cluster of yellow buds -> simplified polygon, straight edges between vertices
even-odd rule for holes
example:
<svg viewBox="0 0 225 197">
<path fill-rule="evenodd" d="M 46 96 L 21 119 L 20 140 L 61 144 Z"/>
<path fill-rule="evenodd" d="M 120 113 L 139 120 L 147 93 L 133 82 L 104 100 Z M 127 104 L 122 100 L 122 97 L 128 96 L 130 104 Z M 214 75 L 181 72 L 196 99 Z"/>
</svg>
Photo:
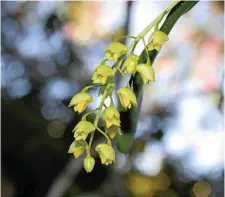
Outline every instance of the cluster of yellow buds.
<svg viewBox="0 0 225 197">
<path fill-rule="evenodd" d="M 99 132 L 107 139 L 106 143 L 101 143 L 96 146 L 95 149 L 99 155 L 102 164 L 108 165 L 115 162 L 115 154 L 111 140 L 115 138 L 118 135 L 122 135 L 120 117 L 120 113 L 114 105 L 112 95 L 114 87 L 114 77 L 116 72 L 120 72 L 125 79 L 127 81 L 126 75 L 132 75 L 139 74 L 144 84 L 155 81 L 155 74 L 149 60 L 145 63 L 139 63 L 139 56 L 133 53 L 135 45 L 130 48 L 127 47 L 123 44 L 118 42 L 114 42 L 109 45 L 105 51 L 105 59 L 96 68 L 93 72 L 92 80 L 93 84 L 86 87 L 72 98 L 69 104 L 69 107 L 74 107 L 74 112 L 82 113 L 93 100 L 92 96 L 88 92 L 89 89 L 98 87 L 100 95 L 102 95 L 101 101 L 99 107 L 94 110 L 83 115 L 81 121 L 76 126 L 73 131 L 75 140 L 71 144 L 68 152 L 73 154 L 76 159 L 86 152 L 86 156 L 84 160 L 84 168 L 89 174 L 94 168 L 95 160 L 91 155 L 91 147 L 95 131 Z M 128 82 L 127 82 L 127 86 L 119 88 L 116 92 L 119 98 L 121 106 L 125 109 L 129 109 L 137 106 L 137 99 L 133 91 Z M 146 48 L 146 50 L 155 50 L 159 51 L 161 47 L 168 39 L 165 33 L 156 30 L 152 35 Z M 87 120 L 87 116 L 96 112 L 95 119 L 93 123 Z M 104 131 L 99 128 L 99 121 L 101 114 L 104 121 Z M 104 103 L 106 98 L 110 98 L 111 102 L 108 108 Z M 115 65 L 110 66 L 106 63 L 109 61 L 113 61 Z M 142 38 L 135 38 L 136 43 Z"/>
</svg>

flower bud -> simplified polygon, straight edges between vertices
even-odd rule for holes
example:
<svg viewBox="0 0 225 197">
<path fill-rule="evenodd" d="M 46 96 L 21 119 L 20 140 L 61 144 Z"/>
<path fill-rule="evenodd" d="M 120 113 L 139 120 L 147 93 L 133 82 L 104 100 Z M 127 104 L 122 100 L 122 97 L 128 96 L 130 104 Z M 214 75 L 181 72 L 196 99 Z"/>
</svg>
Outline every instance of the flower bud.
<svg viewBox="0 0 225 197">
<path fill-rule="evenodd" d="M 75 140 L 77 141 L 73 141 L 69 148 L 68 153 L 73 153 L 75 157 L 76 158 L 77 158 L 84 153 L 85 150 L 87 149 L 88 145 L 86 141 L 82 140 Z"/>
<path fill-rule="evenodd" d="M 123 44 L 118 42 L 114 42 L 110 44 L 109 45 L 106 49 L 105 52 L 105 56 L 107 60 L 113 60 L 117 61 L 120 56 L 128 52 L 126 51 L 128 50 L 126 46 Z"/>
<path fill-rule="evenodd" d="M 139 57 L 137 55 L 131 54 L 124 63 L 124 66 L 125 72 L 132 74 L 134 74 L 136 71 L 136 67 L 138 63 Z"/>
<path fill-rule="evenodd" d="M 135 94 L 128 88 L 121 88 L 117 90 L 117 94 L 118 94 L 121 105 L 126 109 L 126 108 L 130 109 L 132 104 L 134 106 L 136 107 L 137 105 L 137 100 Z"/>
<path fill-rule="evenodd" d="M 159 51 L 164 43 L 169 40 L 168 36 L 162 31 L 156 31 L 150 36 L 149 41 L 149 43 L 147 47 L 148 50 L 154 50 L 154 49 L 158 51 Z"/>
<path fill-rule="evenodd" d="M 114 72 L 113 69 L 105 64 L 102 64 L 98 66 L 95 70 L 93 74 L 93 75 L 92 79 L 94 84 L 99 83 L 103 84 L 104 85 L 109 77 L 110 77 L 114 76 Z"/>
<path fill-rule="evenodd" d="M 113 146 L 111 146 L 107 144 L 98 144 L 95 149 L 98 153 L 100 157 L 102 164 L 108 165 L 112 163 L 113 162 L 115 162 L 115 153 L 112 147 Z"/>
<path fill-rule="evenodd" d="M 84 160 L 84 169 L 85 169 L 87 173 L 89 173 L 93 170 L 95 163 L 95 159 L 93 157 L 89 156 L 87 156 Z"/>
<path fill-rule="evenodd" d="M 113 107 L 108 107 L 110 108 L 106 108 L 103 114 L 103 119 L 105 120 L 106 124 L 106 128 L 108 128 L 113 125 L 120 126 L 120 115 L 117 109 Z"/>
<path fill-rule="evenodd" d="M 71 100 L 69 104 L 69 107 L 74 106 L 74 110 L 78 112 L 79 113 L 83 112 L 86 108 L 88 104 L 88 103 L 92 102 L 92 98 L 91 95 L 85 92 L 81 92 L 77 94 L 71 99 Z"/>
<path fill-rule="evenodd" d="M 122 133 L 120 127 L 113 125 L 108 128 L 106 128 L 106 131 L 110 138 L 112 139 L 116 137 L 118 135 L 122 135 Z"/>
<path fill-rule="evenodd" d="M 150 80 L 150 82 L 154 82 L 155 80 L 155 74 L 153 69 L 152 66 L 151 66 L 147 64 L 139 64 L 136 69 L 136 70 L 140 75 L 142 79 L 144 84 L 148 83 Z"/>
<path fill-rule="evenodd" d="M 88 134 L 94 131 L 95 129 L 94 125 L 91 122 L 87 121 L 80 121 L 76 126 L 74 129 L 75 133 L 74 131 L 74 136 L 76 139 L 77 140 L 82 140 L 80 139 L 85 140 L 87 138 Z"/>
</svg>

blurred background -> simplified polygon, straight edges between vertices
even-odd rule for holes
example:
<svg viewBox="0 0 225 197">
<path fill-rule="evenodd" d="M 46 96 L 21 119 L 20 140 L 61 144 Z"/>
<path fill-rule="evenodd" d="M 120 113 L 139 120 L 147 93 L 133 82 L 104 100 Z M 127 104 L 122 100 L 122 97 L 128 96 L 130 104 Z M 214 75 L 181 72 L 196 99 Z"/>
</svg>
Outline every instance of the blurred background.
<svg viewBox="0 0 225 197">
<path fill-rule="evenodd" d="M 80 118 L 73 110 L 67 107 L 70 98 L 85 86 L 91 83 L 92 70 L 100 63 L 104 56 L 104 50 L 111 41 L 119 39 L 123 35 L 136 35 L 142 30 L 172 2 L 166 1 L 69 1 L 1 1 L 1 98 L 2 147 L 1 184 L 3 197 L 133 197 L 222 197 L 224 184 L 224 134 L 223 130 L 224 96 L 224 1 L 201 1 L 189 12 L 179 19 L 169 36 L 170 40 L 162 48 L 153 66 L 156 72 L 156 83 L 144 86 L 144 93 L 141 113 L 135 140 L 132 149 L 132 154 L 126 155 L 117 152 L 116 163 L 108 167 L 102 166 L 97 156 L 94 171 L 90 174 L 86 174 L 83 168 L 82 159 L 74 159 L 72 155 L 67 154 L 68 148 L 73 140 L 72 130 Z M 98 104 L 97 91 L 91 91 L 95 101 L 88 108 L 95 108 Z M 139 55 L 143 49 L 143 45 L 138 45 L 135 52 Z M 123 80 L 118 77 L 117 84 L 124 84 Z M 131 40 L 123 40 L 127 45 Z"/>
</svg>

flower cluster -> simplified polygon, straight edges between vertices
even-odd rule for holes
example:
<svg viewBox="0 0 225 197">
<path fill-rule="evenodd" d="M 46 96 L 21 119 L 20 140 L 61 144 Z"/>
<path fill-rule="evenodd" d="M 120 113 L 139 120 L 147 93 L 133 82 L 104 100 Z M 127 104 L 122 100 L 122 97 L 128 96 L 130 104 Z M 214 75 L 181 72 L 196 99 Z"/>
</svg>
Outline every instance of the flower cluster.
<svg viewBox="0 0 225 197">
<path fill-rule="evenodd" d="M 91 172 L 93 169 L 95 164 L 95 160 L 91 155 L 91 147 L 95 131 L 99 132 L 107 139 L 106 143 L 101 143 L 96 146 L 95 149 L 99 155 L 102 164 L 108 165 L 115 162 L 115 153 L 111 141 L 113 139 L 118 135 L 122 135 L 120 117 L 120 113 L 114 105 L 112 95 L 114 88 L 114 77 L 117 71 L 124 77 L 127 83 L 127 87 L 122 87 L 116 90 L 121 106 L 125 109 L 129 109 L 137 106 L 137 99 L 127 80 L 127 76 L 132 75 L 139 74 L 144 84 L 155 81 L 155 74 L 149 60 L 145 63 L 139 63 L 139 56 L 133 53 L 135 45 L 143 38 L 137 36 L 134 41 L 134 44 L 127 48 L 123 43 L 115 42 L 109 44 L 105 51 L 105 59 L 100 63 L 93 72 L 92 80 L 93 84 L 86 87 L 74 96 L 69 103 L 69 107 L 73 107 L 75 112 L 82 113 L 93 100 L 92 96 L 88 92 L 89 89 L 97 87 L 99 88 L 99 94 L 102 95 L 101 101 L 99 107 L 93 111 L 87 113 L 83 115 L 81 121 L 76 126 L 73 131 L 75 140 L 71 144 L 68 152 L 74 154 L 76 159 L 86 152 L 86 156 L 84 160 L 84 168 L 87 172 Z M 147 47 L 145 45 L 146 51 L 155 50 L 159 51 L 161 47 L 168 39 L 167 35 L 163 32 L 159 31 L 155 31 L 150 38 Z M 87 121 L 87 116 L 96 111 L 96 116 L 94 122 Z M 104 131 L 99 128 L 99 121 L 101 114 L 104 121 Z M 108 108 L 104 103 L 106 98 L 110 98 L 111 102 Z M 115 65 L 109 66 L 108 61 L 113 61 Z"/>
</svg>

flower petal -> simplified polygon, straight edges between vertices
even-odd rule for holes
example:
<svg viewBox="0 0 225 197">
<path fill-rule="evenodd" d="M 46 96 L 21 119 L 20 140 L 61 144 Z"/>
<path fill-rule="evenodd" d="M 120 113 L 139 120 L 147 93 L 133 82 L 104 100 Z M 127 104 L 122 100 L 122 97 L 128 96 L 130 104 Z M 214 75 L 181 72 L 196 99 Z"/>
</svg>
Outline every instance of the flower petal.
<svg viewBox="0 0 225 197">
<path fill-rule="evenodd" d="M 141 75 L 142 79 L 144 82 L 145 84 L 147 81 L 151 81 L 151 82 L 155 81 L 155 74 L 153 69 L 152 66 L 145 64 L 139 64 L 136 69 L 139 74 Z"/>
<path fill-rule="evenodd" d="M 75 108 L 73 109 L 79 113 L 83 112 L 86 108 L 88 103 L 86 102 L 88 101 L 83 101 L 79 103 L 74 107 Z"/>
<path fill-rule="evenodd" d="M 121 101 L 124 97 L 125 96 L 126 96 L 125 99 L 127 98 L 131 101 L 132 105 L 134 105 L 136 108 L 137 104 L 137 100 L 135 95 L 132 90 L 131 90 L 128 88 L 119 88 L 121 89 L 117 90 L 117 94 L 121 96 L 119 96 L 120 100 Z M 130 108 L 130 105 L 127 104 L 129 102 L 123 100 L 124 105 L 125 107 L 126 106 L 128 105 Z M 125 102 L 126 102 L 126 105 L 125 104 Z"/>
<path fill-rule="evenodd" d="M 69 104 L 69 108 L 70 107 L 77 104 L 78 103 L 83 102 L 81 101 L 85 101 L 89 102 L 87 103 L 92 102 L 92 98 L 91 95 L 85 92 L 81 92 L 77 94 L 71 99 L 71 100 Z"/>
</svg>

